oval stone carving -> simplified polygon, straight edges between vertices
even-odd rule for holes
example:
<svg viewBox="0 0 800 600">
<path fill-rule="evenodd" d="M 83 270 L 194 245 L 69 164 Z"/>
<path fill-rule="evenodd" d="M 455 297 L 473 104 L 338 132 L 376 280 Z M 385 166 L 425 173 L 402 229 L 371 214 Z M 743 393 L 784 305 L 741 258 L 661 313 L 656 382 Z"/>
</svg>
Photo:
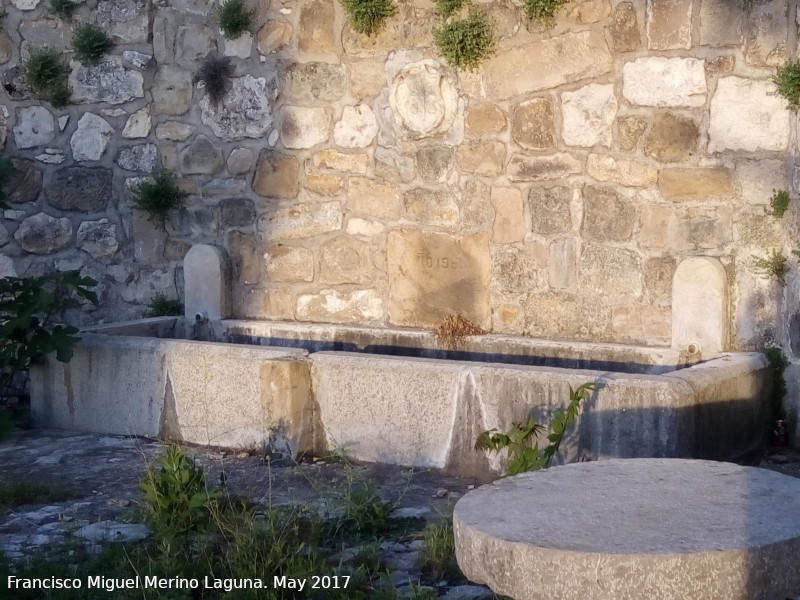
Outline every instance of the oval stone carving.
<svg viewBox="0 0 800 600">
<path fill-rule="evenodd" d="M 449 76 L 442 71 L 439 64 L 435 60 L 428 59 L 409 64 L 399 71 L 392 84 L 390 103 L 398 122 L 408 137 L 418 139 L 446 133 L 452 126 L 458 110 L 458 93 L 455 85 Z"/>
</svg>

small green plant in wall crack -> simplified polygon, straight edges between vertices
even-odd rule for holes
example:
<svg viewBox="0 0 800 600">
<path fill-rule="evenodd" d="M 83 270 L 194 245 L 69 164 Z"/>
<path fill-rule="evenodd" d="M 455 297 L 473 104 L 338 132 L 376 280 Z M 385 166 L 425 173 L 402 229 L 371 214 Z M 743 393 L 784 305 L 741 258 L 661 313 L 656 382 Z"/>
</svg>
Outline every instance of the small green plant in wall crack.
<svg viewBox="0 0 800 600">
<path fill-rule="evenodd" d="M 508 460 L 506 470 L 506 477 L 526 472 L 549 468 L 555 455 L 558 451 L 565 435 L 566 428 L 576 420 L 581 401 L 589 399 L 591 393 L 597 389 L 597 383 L 587 382 L 574 389 L 569 385 L 570 399 L 566 410 L 558 410 L 552 420 L 550 433 L 546 435 L 549 445 L 541 451 L 537 439 L 547 431 L 546 427 L 536 422 L 531 416 L 526 423 L 513 424 L 508 433 L 498 433 L 493 429 L 480 434 L 475 444 L 475 449 L 498 453 L 506 449 L 508 453 Z"/>
<path fill-rule="evenodd" d="M 785 65 L 778 67 L 773 80 L 777 87 L 777 93 L 788 101 L 788 108 L 796 112 L 800 107 L 800 59 L 796 60 L 789 60 Z"/>
<path fill-rule="evenodd" d="M 766 258 L 754 257 L 755 261 L 756 272 L 763 277 L 774 278 L 782 285 L 786 285 L 786 276 L 788 272 L 788 260 L 781 250 L 772 249 Z"/>
<path fill-rule="evenodd" d="M 249 31 L 252 25 L 255 15 L 254 11 L 248 9 L 244 0 L 227 0 L 217 11 L 216 15 L 219 25 L 224 37 L 229 40 L 233 40 L 237 39 Z"/>
<path fill-rule="evenodd" d="M 62 62 L 60 54 L 54 50 L 47 48 L 33 49 L 25 63 L 25 81 L 32 91 L 50 101 L 54 107 L 61 108 L 69 104 L 71 97 L 71 91 L 67 83 L 69 68 Z"/>
<path fill-rule="evenodd" d="M 773 189 L 773 194 L 770 199 L 770 208 L 765 210 L 766 214 L 773 216 L 777 218 L 782 218 L 788 209 L 790 201 L 790 197 L 788 191 L 784 190 L 777 190 Z"/>
<path fill-rule="evenodd" d="M 436 0 L 436 13 L 441 17 L 446 19 L 461 9 L 469 0 Z"/>
<path fill-rule="evenodd" d="M 149 219 L 163 227 L 169 212 L 182 207 L 187 194 L 179 188 L 172 173 L 163 170 L 155 175 L 153 181 L 146 181 L 142 183 L 132 191 L 133 206 L 137 209 L 147 213 Z"/>
<path fill-rule="evenodd" d="M 97 63 L 104 54 L 110 49 L 113 44 L 111 39 L 100 27 L 90 24 L 82 24 L 75 29 L 72 40 L 72 45 L 76 58 L 83 63 L 92 65 Z"/>
<path fill-rule="evenodd" d="M 73 12 L 77 7 L 77 3 L 70 0 L 50 0 L 50 8 L 53 13 L 63 18 L 67 19 L 71 18 Z"/>
<path fill-rule="evenodd" d="M 484 59 L 491 55 L 495 46 L 495 37 L 493 27 L 491 22 L 484 12 L 472 6 L 467 17 L 462 19 L 451 19 L 434 30 L 434 40 L 439 51 L 451 66 L 458 69 L 475 70 Z"/>
<path fill-rule="evenodd" d="M 340 0 L 343 8 L 349 19 L 350 25 L 354 31 L 367 35 L 371 35 L 377 32 L 383 25 L 387 18 L 393 15 L 396 11 L 396 7 L 393 0 Z"/>
<path fill-rule="evenodd" d="M 523 0 L 523 8 L 526 16 L 530 19 L 538 22 L 546 26 L 551 26 L 554 22 L 556 12 L 563 6 L 569 2 L 569 0 Z"/>
</svg>

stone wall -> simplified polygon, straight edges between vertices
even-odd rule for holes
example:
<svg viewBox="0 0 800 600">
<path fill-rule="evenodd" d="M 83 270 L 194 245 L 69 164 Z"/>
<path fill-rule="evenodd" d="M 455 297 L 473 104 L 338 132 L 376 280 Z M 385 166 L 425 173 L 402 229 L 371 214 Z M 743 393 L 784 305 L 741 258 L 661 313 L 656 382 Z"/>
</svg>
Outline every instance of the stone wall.
<svg viewBox="0 0 800 600">
<path fill-rule="evenodd" d="M 795 52 L 796 3 L 768 0 L 743 11 L 735 0 L 592 0 L 569 3 L 549 30 L 528 22 L 512 0 L 480 1 L 494 21 L 499 40 L 496 54 L 476 72 L 455 72 L 438 56 L 430 35 L 437 22 L 431 0 L 404 0 L 379 35 L 369 38 L 352 33 L 336 0 L 260 0 L 253 35 L 227 42 L 208 18 L 214 0 L 87 0 L 69 22 L 49 14 L 46 0 L 9 0 L 0 40 L 3 153 L 17 161 L 12 210 L 5 212 L 0 231 L 0 271 L 20 275 L 80 267 L 100 281 L 102 304 L 84 320 L 134 318 L 154 293 L 182 294 L 182 258 L 193 243 L 211 243 L 226 249 L 234 270 L 233 314 L 242 317 L 429 327 L 453 311 L 494 332 L 569 339 L 668 345 L 671 337 L 672 276 L 685 257 L 715 256 L 726 269 L 730 302 L 729 348 L 753 348 L 771 340 L 787 343 L 790 293 L 756 273 L 754 260 L 773 248 L 791 249 L 795 207 L 780 221 L 764 213 L 773 189 L 791 185 L 794 118 L 770 82 L 775 68 Z M 72 27 L 83 21 L 99 22 L 115 37 L 112 54 L 95 68 L 70 61 L 74 104 L 60 111 L 26 93 L 20 66 L 30 47 L 45 45 L 68 52 Z M 130 206 L 128 189 L 162 164 L 176 173 L 190 198 L 162 232 Z M 231 57 L 236 70 L 232 90 L 218 108 L 192 80 L 203 57 L 216 52 Z"/>
</svg>

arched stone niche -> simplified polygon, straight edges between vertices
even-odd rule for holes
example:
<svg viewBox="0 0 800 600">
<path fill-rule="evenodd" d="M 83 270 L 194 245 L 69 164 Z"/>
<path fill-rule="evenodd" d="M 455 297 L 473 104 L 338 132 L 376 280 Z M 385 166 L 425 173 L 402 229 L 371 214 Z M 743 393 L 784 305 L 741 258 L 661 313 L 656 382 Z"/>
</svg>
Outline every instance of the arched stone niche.
<svg viewBox="0 0 800 600">
<path fill-rule="evenodd" d="M 447 134 L 453 126 L 460 109 L 459 95 L 454 81 L 435 60 L 426 59 L 407 64 L 397 72 L 391 83 L 389 102 L 403 136 L 407 139 L 417 140 Z"/>
<path fill-rule="evenodd" d="M 672 295 L 672 349 L 691 352 L 690 345 L 695 345 L 704 358 L 717 354 L 725 350 L 727 343 L 728 317 L 728 289 L 725 269 L 717 259 L 709 257 L 690 257 L 679 263 L 673 278 Z"/>
<path fill-rule="evenodd" d="M 230 316 L 230 271 L 226 254 L 219 248 L 211 245 L 197 244 L 190 249 L 184 259 L 185 309 L 185 316 L 190 319 L 194 319 L 196 315 L 204 313 L 210 319 L 222 319 Z"/>
</svg>

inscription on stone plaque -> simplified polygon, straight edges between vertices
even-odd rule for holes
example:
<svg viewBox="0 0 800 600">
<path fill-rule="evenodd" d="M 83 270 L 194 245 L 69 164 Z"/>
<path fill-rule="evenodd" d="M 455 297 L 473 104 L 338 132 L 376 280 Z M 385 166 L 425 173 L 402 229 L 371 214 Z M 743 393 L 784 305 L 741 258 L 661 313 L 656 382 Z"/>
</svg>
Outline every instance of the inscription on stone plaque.
<svg viewBox="0 0 800 600">
<path fill-rule="evenodd" d="M 439 64 L 433 60 L 427 59 L 404 66 L 393 80 L 390 98 L 390 103 L 397 119 L 407 137 L 417 139 L 447 133 L 452 126 L 458 111 L 458 93 L 454 83 L 441 69 Z"/>
</svg>

